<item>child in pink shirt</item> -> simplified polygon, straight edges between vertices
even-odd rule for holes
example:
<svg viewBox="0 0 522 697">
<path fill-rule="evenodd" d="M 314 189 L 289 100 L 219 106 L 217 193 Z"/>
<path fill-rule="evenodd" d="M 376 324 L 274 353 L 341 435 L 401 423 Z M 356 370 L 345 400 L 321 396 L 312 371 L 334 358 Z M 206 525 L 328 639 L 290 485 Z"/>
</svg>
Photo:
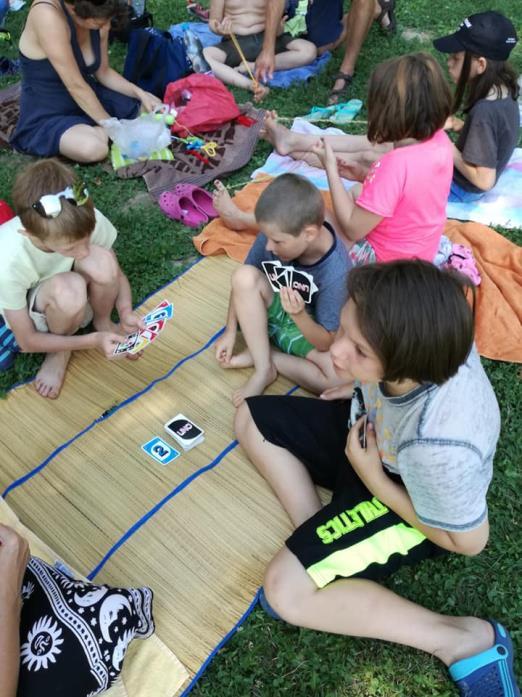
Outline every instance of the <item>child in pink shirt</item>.
<svg viewBox="0 0 522 697">
<path fill-rule="evenodd" d="M 339 174 L 337 158 L 327 138 L 313 146 L 313 152 L 319 157 L 327 172 L 335 215 L 348 242 L 353 244 L 350 251 L 354 264 L 384 262 L 402 258 L 417 258 L 433 262 L 439 246 L 446 219 L 445 211 L 453 173 L 452 143 L 442 129 L 451 111 L 451 94 L 438 63 L 428 54 L 418 53 L 394 58 L 377 66 L 370 80 L 368 103 L 368 140 L 376 146 L 391 142 L 392 148 L 373 162 L 362 185 L 356 185 L 346 193 Z"/>
</svg>

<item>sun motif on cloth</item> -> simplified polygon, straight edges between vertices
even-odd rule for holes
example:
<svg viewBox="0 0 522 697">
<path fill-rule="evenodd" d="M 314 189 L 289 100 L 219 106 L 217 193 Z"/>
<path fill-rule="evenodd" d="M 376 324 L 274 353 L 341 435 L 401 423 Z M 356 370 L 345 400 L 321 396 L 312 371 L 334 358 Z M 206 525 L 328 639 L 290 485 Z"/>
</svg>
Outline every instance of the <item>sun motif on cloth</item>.
<svg viewBox="0 0 522 697">
<path fill-rule="evenodd" d="M 61 653 L 61 649 L 58 648 L 64 641 L 62 637 L 62 631 L 54 620 L 48 616 L 44 616 L 35 623 L 28 634 L 27 640 L 21 647 L 21 654 L 22 664 L 27 664 L 28 670 L 33 670 L 47 669 L 50 662 L 55 664 L 57 655 Z"/>
</svg>

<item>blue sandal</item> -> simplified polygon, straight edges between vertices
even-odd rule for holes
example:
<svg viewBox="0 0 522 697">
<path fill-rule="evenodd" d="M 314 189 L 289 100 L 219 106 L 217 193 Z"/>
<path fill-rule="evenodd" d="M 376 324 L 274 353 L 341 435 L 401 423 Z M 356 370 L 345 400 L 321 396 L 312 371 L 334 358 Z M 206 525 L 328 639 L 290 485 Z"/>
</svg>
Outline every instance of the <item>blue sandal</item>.
<svg viewBox="0 0 522 697">
<path fill-rule="evenodd" d="M 517 685 L 513 669 L 513 649 L 511 640 L 508 632 L 500 623 L 494 620 L 489 620 L 495 632 L 495 638 L 493 647 L 475 655 L 452 664 L 449 668 L 450 675 L 456 684 L 462 697 L 520 697 L 520 691 Z"/>
</svg>

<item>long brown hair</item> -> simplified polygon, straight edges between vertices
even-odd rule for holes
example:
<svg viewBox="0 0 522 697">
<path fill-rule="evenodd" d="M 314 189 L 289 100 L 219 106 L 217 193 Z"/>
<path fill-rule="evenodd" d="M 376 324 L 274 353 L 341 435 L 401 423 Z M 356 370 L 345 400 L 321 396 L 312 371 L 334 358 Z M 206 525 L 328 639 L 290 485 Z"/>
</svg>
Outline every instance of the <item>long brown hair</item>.
<svg viewBox="0 0 522 697">
<path fill-rule="evenodd" d="M 440 66 L 434 58 L 426 53 L 421 52 L 393 58 L 378 65 L 373 72 L 370 80 L 368 94 L 368 139 L 375 143 L 394 142 L 407 138 L 425 140 L 441 129 L 451 112 L 452 102 L 451 91 Z"/>
<path fill-rule="evenodd" d="M 476 102 L 487 97 L 491 90 L 495 89 L 500 99 L 503 87 L 507 89 L 511 97 L 515 100 L 519 97 L 519 89 L 516 72 L 509 62 L 494 60 L 487 58 L 486 68 L 484 72 L 470 79 L 470 75 L 472 60 L 480 57 L 466 50 L 460 75 L 457 83 L 454 100 L 453 111 L 458 111 L 465 97 L 463 111 L 468 112 Z"/>
</svg>

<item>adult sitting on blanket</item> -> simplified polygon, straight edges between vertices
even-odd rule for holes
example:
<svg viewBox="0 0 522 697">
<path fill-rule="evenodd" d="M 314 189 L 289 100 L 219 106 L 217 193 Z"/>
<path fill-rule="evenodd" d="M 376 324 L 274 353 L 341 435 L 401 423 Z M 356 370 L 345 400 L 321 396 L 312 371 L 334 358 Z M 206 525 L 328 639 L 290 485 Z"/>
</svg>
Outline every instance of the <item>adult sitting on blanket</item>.
<svg viewBox="0 0 522 697">
<path fill-rule="evenodd" d="M 353 77 L 358 56 L 371 26 L 375 20 L 388 35 L 396 30 L 395 9 L 395 0 L 352 0 L 348 15 L 343 18 L 343 0 L 309 0 L 306 18 L 306 33 L 304 37 L 316 45 L 320 54 L 328 50 L 333 50 L 345 40 L 346 44 L 345 54 L 335 80 L 328 102 L 330 104 L 346 101 Z M 274 47 L 282 16 L 287 5 L 296 5 L 296 1 L 273 0 L 267 4 L 263 48 L 256 61 L 255 74 L 257 79 L 264 81 L 272 78 L 275 67 Z"/>
<path fill-rule="evenodd" d="M 406 260 L 355 268 L 348 277 L 349 300 L 342 310 L 340 329 L 330 351 L 338 377 L 357 384 L 323 394 L 323 399 L 277 396 L 249 397 L 236 414 L 236 436 L 258 470 L 268 480 L 296 528 L 267 569 L 262 606 L 294 625 L 334 633 L 385 640 L 424 650 L 444 662 L 462 694 L 469 697 L 518 695 L 510 636 L 500 623 L 471 617 L 449 617 L 421 607 L 377 583 L 401 567 L 449 552 L 475 556 L 486 546 L 489 530 L 486 498 L 500 425 L 498 404 L 473 343 L 474 330 L 473 313 L 466 298 L 468 282 L 427 262 Z M 332 500 L 323 508 L 315 484 L 334 490 Z"/>
<path fill-rule="evenodd" d="M 10 142 L 16 149 L 26 153 L 46 157 L 60 154 L 78 162 L 96 162 L 104 159 L 108 152 L 108 136 L 99 124 L 110 117 L 131 118 L 137 116 L 140 110 L 150 111 L 160 103 L 156 97 L 128 81 L 110 67 L 108 55 L 108 37 L 111 20 L 127 4 L 119 0 L 38 0 L 32 4 L 19 44 L 22 75 L 22 87 L 19 121 Z"/>
</svg>

